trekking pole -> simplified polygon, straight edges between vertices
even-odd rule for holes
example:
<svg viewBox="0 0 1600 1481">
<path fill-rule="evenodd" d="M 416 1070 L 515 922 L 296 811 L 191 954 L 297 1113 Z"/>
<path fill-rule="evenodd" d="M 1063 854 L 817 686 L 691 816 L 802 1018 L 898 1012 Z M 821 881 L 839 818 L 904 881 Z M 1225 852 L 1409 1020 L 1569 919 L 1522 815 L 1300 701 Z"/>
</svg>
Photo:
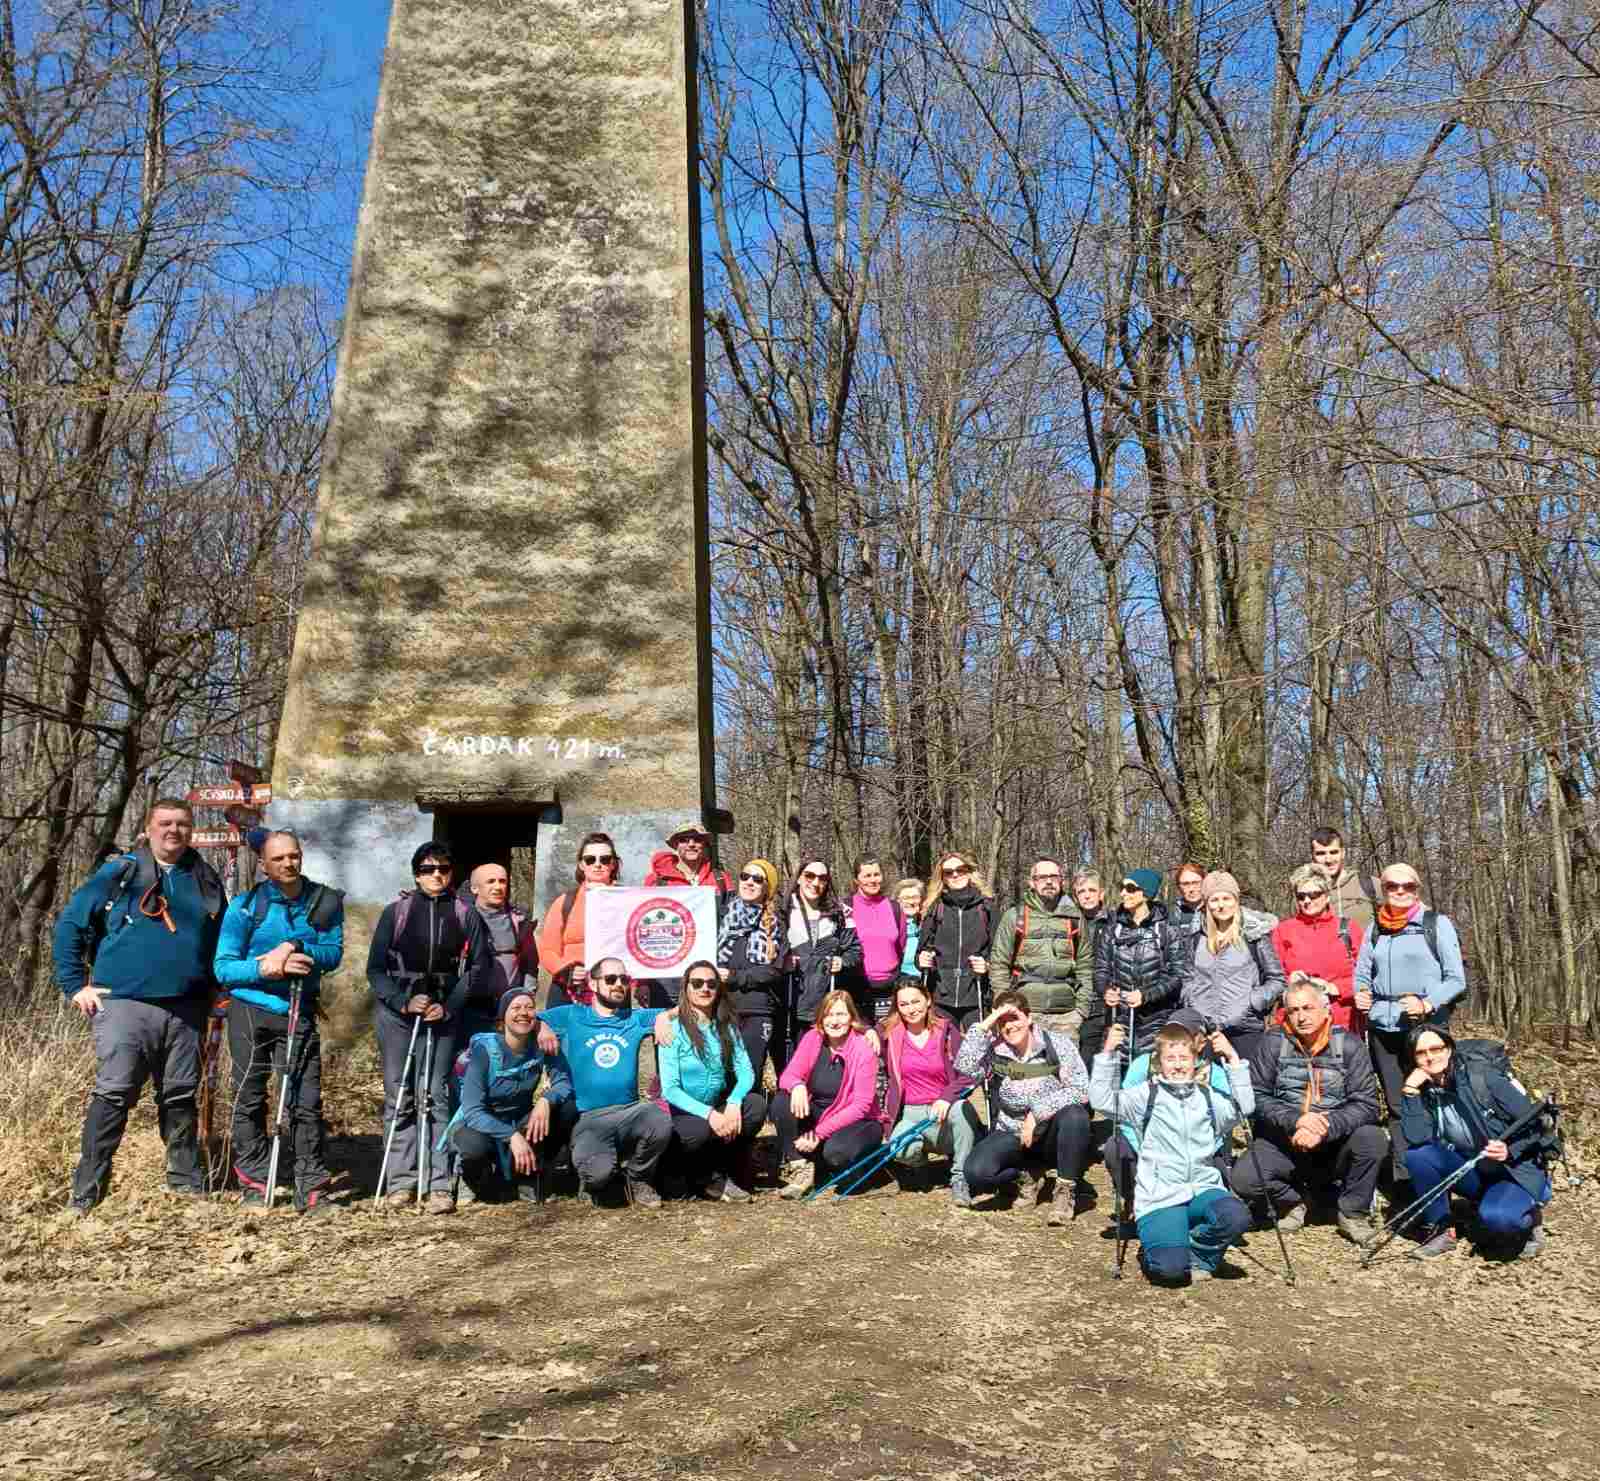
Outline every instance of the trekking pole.
<svg viewBox="0 0 1600 1481">
<path fill-rule="evenodd" d="M 419 1134 L 417 1195 L 419 1204 L 424 1203 L 429 1195 L 431 1179 L 431 1125 L 433 1108 L 432 1079 L 435 1044 L 433 1025 L 425 1022 L 423 1033 L 423 1048 L 417 1097 Z"/>
<path fill-rule="evenodd" d="M 298 978 L 291 984 L 284 1053 L 284 1065 L 280 1081 L 278 1107 L 274 1124 L 265 1195 L 265 1209 L 270 1212 L 274 1202 L 280 1158 L 280 1151 L 284 1133 L 291 1087 L 296 1077 L 297 1048 L 296 1041 L 300 1026 L 302 991 L 302 982 Z"/>
<path fill-rule="evenodd" d="M 905 1147 L 911 1145 L 936 1118 L 931 1116 L 894 1135 L 885 1143 L 868 1151 L 820 1186 L 812 1189 L 801 1202 L 808 1202 L 860 1169 L 859 1175 L 847 1185 L 837 1190 L 836 1197 L 845 1197 Z M 952 1101 L 948 1115 L 954 1114 L 972 1093 L 975 1086 L 968 1086 Z"/>
<path fill-rule="evenodd" d="M 1113 1280 L 1122 1280 L 1128 1239 L 1126 1233 L 1128 1209 L 1123 1183 L 1128 1168 L 1124 1166 L 1113 1176 L 1115 1232 Z M 1123 1081 L 1133 1058 L 1134 1008 L 1129 1006 L 1124 1052 L 1119 1055 L 1117 1082 L 1114 1103 L 1111 1139 L 1121 1136 L 1122 1117 L 1121 1112 Z M 1129 1154 L 1133 1153 L 1132 1145 L 1125 1140 L 1123 1144 Z"/>
<path fill-rule="evenodd" d="M 412 1029 L 396 1095 L 395 1103 L 386 1138 L 374 1201 L 375 1209 L 381 1204 L 395 1131 L 404 1108 L 407 1094 L 410 1087 L 410 1078 L 418 1034 L 422 1024 L 422 1015 L 414 1015 Z"/>
<path fill-rule="evenodd" d="M 1230 1089 L 1226 1093 L 1244 1129 L 1247 1142 L 1246 1157 L 1250 1160 L 1255 1173 L 1256 1183 L 1265 1191 L 1265 1184 L 1260 1170 L 1256 1136 L 1249 1117 L 1244 1116 Z M 1288 1286 L 1295 1287 L 1297 1282 L 1286 1240 L 1282 1230 L 1276 1205 L 1268 1193 L 1266 1199 L 1273 1227 L 1283 1258 L 1285 1268 L 1283 1278 Z M 1264 1269 L 1269 1268 L 1241 1245 L 1240 1249 L 1250 1258 Z M 1216 1062 L 1213 1055 L 1208 1061 L 1208 1065 Z M 1207 1068 L 1207 1089 L 1211 1071 Z"/>
<path fill-rule="evenodd" d="M 1362 1246 L 1360 1268 L 1366 1269 L 1375 1255 L 1434 1200 L 1463 1180 L 1486 1156 L 1485 1150 L 1480 1151 L 1390 1220 Z M 1510 1141 L 1552 1106 L 1547 1098 L 1537 1103 L 1496 1139 L 1509 1145 Z"/>
</svg>

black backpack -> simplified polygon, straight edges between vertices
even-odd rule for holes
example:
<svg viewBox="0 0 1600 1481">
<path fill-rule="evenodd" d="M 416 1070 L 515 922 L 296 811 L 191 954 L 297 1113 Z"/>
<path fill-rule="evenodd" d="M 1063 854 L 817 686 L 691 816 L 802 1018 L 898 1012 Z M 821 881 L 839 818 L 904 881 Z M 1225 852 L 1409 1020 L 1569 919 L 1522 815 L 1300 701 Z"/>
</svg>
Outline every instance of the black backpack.
<svg viewBox="0 0 1600 1481">
<path fill-rule="evenodd" d="M 1451 1061 L 1456 1075 L 1465 1079 L 1472 1100 L 1481 1108 L 1492 1106 L 1493 1100 L 1488 1084 L 1489 1074 L 1496 1073 L 1505 1076 L 1519 1091 L 1533 1099 L 1515 1072 L 1506 1045 L 1494 1040 L 1472 1038 L 1456 1040 Z M 1556 1109 L 1552 1103 L 1543 1111 L 1530 1130 L 1535 1139 L 1534 1160 L 1547 1171 L 1557 1161 L 1566 1162 L 1564 1143 Z"/>
<path fill-rule="evenodd" d="M 330 927 L 338 915 L 344 901 L 344 892 L 303 877 L 302 885 L 307 894 L 307 923 L 320 933 Z M 247 946 L 250 938 L 266 918 L 272 903 L 258 882 L 251 890 L 248 909 L 250 924 L 250 932 L 242 946 Z"/>
<path fill-rule="evenodd" d="M 986 1082 L 990 1128 L 997 1126 L 1000 1112 L 997 1080 L 1043 1078 L 1048 1075 L 1059 1077 L 1060 1057 L 1049 1032 L 1041 1030 L 1046 1062 L 1042 1065 L 1036 1063 L 1022 1064 L 1013 1060 L 990 1059 L 990 1072 Z"/>
</svg>

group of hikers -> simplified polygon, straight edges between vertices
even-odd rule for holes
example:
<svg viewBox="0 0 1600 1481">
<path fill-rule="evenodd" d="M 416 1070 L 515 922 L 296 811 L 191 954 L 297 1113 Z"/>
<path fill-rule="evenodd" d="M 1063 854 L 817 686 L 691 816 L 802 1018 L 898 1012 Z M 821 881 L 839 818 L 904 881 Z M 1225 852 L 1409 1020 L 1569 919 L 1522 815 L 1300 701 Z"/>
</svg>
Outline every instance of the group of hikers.
<svg viewBox="0 0 1600 1481">
<path fill-rule="evenodd" d="M 578 848 L 575 882 L 536 923 L 510 899 L 506 868 L 482 863 L 458 890 L 450 847 L 425 842 L 410 860 L 414 884 L 381 912 L 366 962 L 385 1091 L 383 1201 L 447 1214 L 461 1197 L 543 1203 L 546 1175 L 571 1171 L 581 1199 L 658 1206 L 663 1190 L 743 1204 L 759 1190 L 757 1136 L 773 1123 L 782 1197 L 806 1198 L 876 1156 L 905 1188 L 927 1189 L 946 1158 L 949 1200 L 963 1210 L 995 1196 L 1042 1206 L 1046 1225 L 1065 1225 L 1098 1201 L 1087 1172 L 1102 1161 L 1112 1182 L 1119 1235 L 1136 1236 L 1148 1278 L 1176 1284 L 1229 1272 L 1223 1253 L 1257 1226 L 1292 1234 L 1321 1206 L 1349 1241 L 1370 1241 L 1381 1181 L 1393 1211 L 1457 1176 L 1421 1209 L 1411 1254 L 1430 1259 L 1454 1249 L 1458 1226 L 1483 1253 L 1529 1259 L 1543 1250 L 1548 1146 L 1509 1067 L 1450 1035 L 1448 1020 L 1467 985 L 1455 926 L 1422 902 L 1420 876 L 1403 862 L 1358 876 L 1335 829 L 1313 833 L 1310 859 L 1288 876 L 1294 909 L 1282 919 L 1246 904 L 1233 874 L 1180 864 L 1170 902 L 1152 867 L 1116 875 L 1112 902 L 1098 873 L 1036 858 L 1020 902 L 999 911 L 973 859 L 958 849 L 941 854 L 931 879 L 889 882 L 880 859 L 858 860 L 847 896 L 824 859 L 807 859 L 786 886 L 770 860 L 750 858 L 733 879 L 712 862 L 709 833 L 690 820 L 651 859 L 647 887 L 711 886 L 719 897 L 716 947 L 670 980 L 634 981 L 617 958 L 588 959 L 584 927 L 589 891 L 620 883 L 623 863 L 607 833 L 589 833 Z M 232 1165 L 244 1204 L 267 1204 L 280 1142 L 296 1208 L 309 1215 L 332 1211 L 321 1099 L 317 996 L 343 952 L 342 897 L 303 876 L 300 839 L 272 830 L 260 841 L 261 882 L 231 901 L 190 841 L 189 804 L 162 798 L 150 808 L 140 846 L 108 860 L 72 898 L 56 925 L 55 968 L 60 988 L 89 1020 L 98 1062 L 68 1208 L 85 1216 L 104 1198 L 130 1108 L 152 1078 L 173 1194 L 205 1196 L 196 1115 L 203 1035 L 221 991 L 233 1074 Z M 278 1125 L 268 1127 L 268 1082 L 276 1065 L 287 1091 Z M 641 1050 L 654 1044 L 655 1078 L 641 1089 Z"/>
</svg>

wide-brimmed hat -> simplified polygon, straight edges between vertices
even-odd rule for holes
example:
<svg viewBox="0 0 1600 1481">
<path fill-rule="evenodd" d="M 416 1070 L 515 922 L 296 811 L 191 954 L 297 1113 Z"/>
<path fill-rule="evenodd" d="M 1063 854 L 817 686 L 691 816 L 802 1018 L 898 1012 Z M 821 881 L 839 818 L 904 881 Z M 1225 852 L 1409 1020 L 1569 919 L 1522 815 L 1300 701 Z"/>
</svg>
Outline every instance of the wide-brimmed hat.
<svg viewBox="0 0 1600 1481">
<path fill-rule="evenodd" d="M 704 825 L 695 820 L 688 820 L 676 826 L 668 835 L 666 840 L 669 845 L 677 843 L 680 839 L 691 836 L 697 836 L 709 839 L 711 835 Z"/>
</svg>

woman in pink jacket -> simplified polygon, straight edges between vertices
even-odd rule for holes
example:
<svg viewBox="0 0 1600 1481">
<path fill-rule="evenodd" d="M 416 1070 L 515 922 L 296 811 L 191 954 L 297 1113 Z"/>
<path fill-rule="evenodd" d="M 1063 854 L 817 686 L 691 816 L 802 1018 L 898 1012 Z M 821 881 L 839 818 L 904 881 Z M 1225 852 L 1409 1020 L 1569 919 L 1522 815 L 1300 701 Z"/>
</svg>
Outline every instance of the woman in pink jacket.
<svg viewBox="0 0 1600 1481">
<path fill-rule="evenodd" d="M 877 1055 L 848 992 L 834 989 L 819 1004 L 812 1029 L 806 1032 L 780 1078 L 773 1109 L 785 1182 L 781 1197 L 802 1198 L 814 1185 L 820 1167 L 823 1182 L 882 1143 L 882 1127 L 876 1112 Z"/>
</svg>

